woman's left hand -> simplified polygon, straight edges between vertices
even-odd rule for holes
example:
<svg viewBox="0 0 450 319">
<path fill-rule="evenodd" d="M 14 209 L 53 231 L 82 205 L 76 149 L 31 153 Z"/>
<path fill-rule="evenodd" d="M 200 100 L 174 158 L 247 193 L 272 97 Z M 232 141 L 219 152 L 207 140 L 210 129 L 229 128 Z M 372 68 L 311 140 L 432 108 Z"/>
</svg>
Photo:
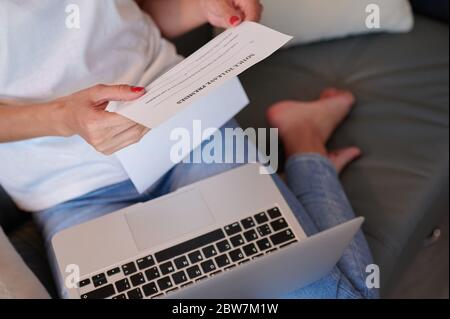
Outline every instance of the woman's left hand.
<svg viewBox="0 0 450 319">
<path fill-rule="evenodd" d="M 259 0 L 201 0 L 203 12 L 208 20 L 212 25 L 217 27 L 228 28 L 239 25 L 243 21 L 253 21 L 258 22 L 261 18 L 263 7 Z"/>
</svg>

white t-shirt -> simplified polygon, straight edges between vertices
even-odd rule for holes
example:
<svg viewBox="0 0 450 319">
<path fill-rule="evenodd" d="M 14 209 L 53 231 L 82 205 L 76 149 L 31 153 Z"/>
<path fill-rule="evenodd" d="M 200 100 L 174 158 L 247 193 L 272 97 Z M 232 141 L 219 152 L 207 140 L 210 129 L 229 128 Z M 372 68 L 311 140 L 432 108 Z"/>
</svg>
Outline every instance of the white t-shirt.
<svg viewBox="0 0 450 319">
<path fill-rule="evenodd" d="M 158 76 L 180 61 L 173 45 L 162 38 L 158 29 L 149 16 L 142 12 L 133 0 L 0 0 L 0 99 L 10 99 L 32 103 L 52 100 L 99 83 L 112 84 L 127 84 L 145 86 Z M 94 190 L 126 180 L 128 177 L 116 157 L 102 155 L 78 136 L 68 138 L 60 137 L 46 137 L 10 143 L 0 143 L 0 183 L 21 208 L 31 211 L 39 211 L 78 197 Z"/>
</svg>

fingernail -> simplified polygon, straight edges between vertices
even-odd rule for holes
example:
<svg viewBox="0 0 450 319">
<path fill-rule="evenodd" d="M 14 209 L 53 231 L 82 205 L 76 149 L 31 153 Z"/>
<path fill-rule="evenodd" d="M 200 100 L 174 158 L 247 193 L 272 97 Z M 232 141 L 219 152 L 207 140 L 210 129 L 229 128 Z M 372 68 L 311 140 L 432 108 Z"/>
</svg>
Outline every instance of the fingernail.
<svg viewBox="0 0 450 319">
<path fill-rule="evenodd" d="M 229 24 L 233 26 L 237 25 L 240 21 L 241 20 L 240 17 L 236 16 L 232 16 L 229 21 L 231 23 Z"/>
<path fill-rule="evenodd" d="M 132 86 L 131 89 L 132 92 L 136 93 L 140 93 L 146 89 L 144 87 L 140 87 Z"/>
</svg>

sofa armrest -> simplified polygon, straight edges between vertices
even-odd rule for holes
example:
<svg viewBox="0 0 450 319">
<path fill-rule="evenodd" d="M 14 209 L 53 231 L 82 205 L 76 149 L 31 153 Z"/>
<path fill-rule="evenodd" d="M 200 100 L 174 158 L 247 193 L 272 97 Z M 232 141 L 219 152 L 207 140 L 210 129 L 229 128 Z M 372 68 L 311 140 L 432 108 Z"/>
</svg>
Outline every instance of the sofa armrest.
<svg viewBox="0 0 450 319">
<path fill-rule="evenodd" d="M 49 295 L 43 286 L 30 269 L 26 265 L 25 263 L 15 250 L 4 233 L 2 228 L 0 226 L 0 299 L 45 299 L 49 298 Z"/>
</svg>

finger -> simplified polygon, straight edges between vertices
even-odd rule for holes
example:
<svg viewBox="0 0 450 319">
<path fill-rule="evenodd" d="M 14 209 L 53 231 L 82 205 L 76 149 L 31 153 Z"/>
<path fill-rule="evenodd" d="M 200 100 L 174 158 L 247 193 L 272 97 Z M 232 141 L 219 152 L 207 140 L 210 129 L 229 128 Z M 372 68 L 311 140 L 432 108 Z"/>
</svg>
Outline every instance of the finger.
<svg viewBox="0 0 450 319">
<path fill-rule="evenodd" d="M 138 142 L 151 130 L 141 125 L 134 125 L 128 129 L 116 135 L 111 139 L 109 143 L 104 143 L 106 144 L 99 147 L 99 148 L 102 153 L 106 155 L 110 155 L 120 150 Z"/>
<path fill-rule="evenodd" d="M 151 130 L 145 127 L 139 126 L 134 133 L 131 132 L 132 130 L 125 132 L 124 133 L 119 135 L 117 141 L 123 140 L 119 143 L 117 143 L 112 147 L 106 151 L 106 154 L 110 155 L 116 153 L 116 152 L 129 146 L 139 142 L 139 141 Z M 128 137 L 123 139 L 122 139 L 121 135 L 128 135 Z"/>
<path fill-rule="evenodd" d="M 130 101 L 138 98 L 145 94 L 145 88 L 141 87 L 137 87 L 126 85 L 106 85 L 100 84 L 83 91 L 82 91 L 92 103 L 99 104 L 104 103 L 108 101 Z"/>
<path fill-rule="evenodd" d="M 239 0 L 235 1 L 235 3 L 244 14 L 245 15 L 244 20 L 249 21 L 259 22 L 261 19 L 263 8 L 259 0 Z"/>
<path fill-rule="evenodd" d="M 105 141 L 126 130 L 138 124 L 131 120 L 116 113 L 106 112 L 108 111 L 99 110 L 95 115 L 95 117 L 92 122 L 93 122 L 93 126 L 90 127 L 90 131 L 101 132 L 101 140 Z"/>
<path fill-rule="evenodd" d="M 232 0 L 214 0 L 212 4 L 213 7 L 210 13 L 214 15 L 214 18 L 217 22 L 217 26 L 227 28 L 239 25 L 242 22 L 243 18 L 242 14 L 239 9 L 235 7 Z"/>
<path fill-rule="evenodd" d="M 356 159 L 362 155 L 362 150 L 356 147 L 348 147 L 350 148 L 346 148 L 330 152 L 328 157 L 335 167 L 338 173 L 341 173 L 345 168 L 348 165 Z"/>
</svg>

